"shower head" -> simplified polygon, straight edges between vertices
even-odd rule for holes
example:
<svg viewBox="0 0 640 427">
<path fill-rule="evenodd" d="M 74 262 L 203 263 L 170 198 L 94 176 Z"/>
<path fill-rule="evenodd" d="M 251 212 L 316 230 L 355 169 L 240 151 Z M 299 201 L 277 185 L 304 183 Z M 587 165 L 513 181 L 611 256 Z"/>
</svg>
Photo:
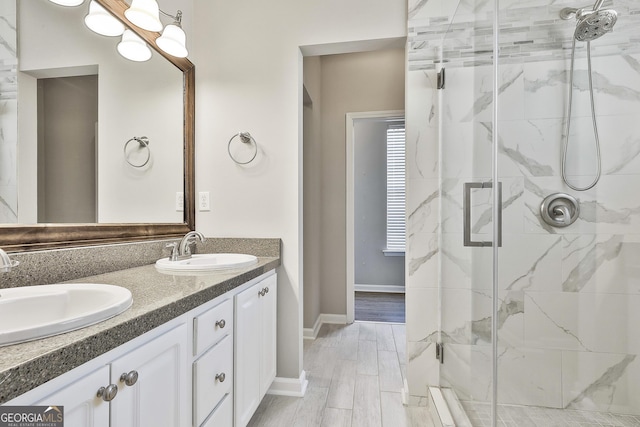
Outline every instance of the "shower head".
<svg viewBox="0 0 640 427">
<path fill-rule="evenodd" d="M 583 15 L 578 21 L 574 34 L 575 40 L 589 42 L 598 38 L 613 30 L 614 25 L 617 21 L 617 15 L 616 11 L 608 9 L 602 10 L 592 11 Z"/>
<path fill-rule="evenodd" d="M 588 6 L 581 8 L 563 8 L 559 14 L 561 19 L 568 20 L 574 18 L 578 21 L 574 35 L 575 40 L 589 42 L 598 38 L 611 31 L 617 20 L 617 11 L 610 9 L 601 10 L 604 0 L 597 0 L 592 8 Z"/>
</svg>

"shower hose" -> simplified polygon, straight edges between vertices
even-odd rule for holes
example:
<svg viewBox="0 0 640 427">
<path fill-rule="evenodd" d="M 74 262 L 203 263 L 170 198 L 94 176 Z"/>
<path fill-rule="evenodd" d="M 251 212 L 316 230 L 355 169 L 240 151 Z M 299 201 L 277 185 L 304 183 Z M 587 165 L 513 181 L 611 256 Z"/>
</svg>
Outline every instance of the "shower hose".
<svg viewBox="0 0 640 427">
<path fill-rule="evenodd" d="M 596 120 L 595 110 L 594 95 L 592 79 L 591 50 L 589 41 L 587 41 L 588 78 L 589 86 L 591 110 L 595 141 L 597 168 L 596 176 L 592 183 L 585 187 L 579 187 L 575 186 L 568 181 L 566 174 L 566 168 L 567 154 L 569 143 L 569 136 L 571 119 L 572 107 L 575 54 L 576 40 L 574 36 L 573 40 L 570 73 L 570 83 L 568 103 L 568 111 L 565 126 L 562 160 L 561 171 L 563 180 L 567 186 L 576 191 L 585 191 L 595 187 L 601 176 L 601 157 L 599 137 Z"/>
</svg>

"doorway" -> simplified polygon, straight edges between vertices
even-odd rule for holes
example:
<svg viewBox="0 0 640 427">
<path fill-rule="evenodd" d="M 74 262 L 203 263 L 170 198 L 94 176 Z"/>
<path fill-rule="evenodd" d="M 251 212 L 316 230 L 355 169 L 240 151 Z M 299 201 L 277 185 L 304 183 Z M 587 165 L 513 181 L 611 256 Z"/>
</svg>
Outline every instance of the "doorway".
<svg viewBox="0 0 640 427">
<path fill-rule="evenodd" d="M 347 285 L 348 318 L 358 321 L 405 323 L 404 281 L 405 275 L 404 249 L 405 233 L 404 111 L 378 111 L 351 113 L 346 114 L 347 186 Z"/>
<path fill-rule="evenodd" d="M 350 52 L 329 54 L 319 49 L 303 49 L 303 83 L 300 94 L 303 105 L 303 219 L 304 329 L 305 337 L 316 337 L 322 324 L 331 323 L 339 324 L 352 323 L 354 319 L 354 301 L 353 288 L 347 297 L 347 176 L 346 123 L 345 118 L 350 112 L 399 110 L 401 115 L 405 104 L 404 99 L 405 74 L 404 63 L 405 57 L 404 40 L 398 40 L 396 45 L 386 44 L 364 52 Z"/>
</svg>

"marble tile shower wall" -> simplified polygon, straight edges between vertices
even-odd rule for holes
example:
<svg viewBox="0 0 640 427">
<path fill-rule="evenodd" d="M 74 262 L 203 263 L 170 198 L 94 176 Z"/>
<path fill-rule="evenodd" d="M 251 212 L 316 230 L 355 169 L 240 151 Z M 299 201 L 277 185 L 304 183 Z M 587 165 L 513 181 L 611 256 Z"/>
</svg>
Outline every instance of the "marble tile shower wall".
<svg viewBox="0 0 640 427">
<path fill-rule="evenodd" d="M 408 0 L 409 70 L 435 69 L 443 59 L 450 66 L 473 66 L 491 63 L 493 36 L 493 0 Z M 584 7 L 596 1 L 586 0 L 500 0 L 500 55 L 502 63 L 563 59 L 570 46 L 576 21 L 561 21 L 558 12 L 565 7 Z M 637 29 L 640 24 L 640 3 L 636 0 L 606 0 L 602 7 L 616 9 L 620 18 L 613 32 L 593 43 L 592 50 L 594 56 L 640 52 L 640 38 Z M 584 57 L 586 50 L 584 44 L 578 44 L 578 54 Z"/>
<path fill-rule="evenodd" d="M 594 189 L 584 192 L 571 191 L 560 178 L 561 142 L 567 99 L 569 61 L 565 50 L 561 59 L 509 62 L 500 67 L 499 165 L 503 191 L 503 246 L 500 251 L 499 400 L 507 403 L 640 414 L 640 335 L 636 329 L 640 321 L 640 191 L 640 69 L 640 53 L 623 53 L 596 57 L 593 62 L 595 98 L 602 149 L 602 179 Z M 407 86 L 408 255 L 407 306 L 408 372 L 410 395 L 425 395 L 427 385 L 453 386 L 462 399 L 489 401 L 491 389 L 490 315 L 491 311 L 491 248 L 467 248 L 462 245 L 462 183 L 491 179 L 491 127 L 492 67 L 477 65 L 472 67 L 447 67 L 447 89 L 436 92 L 434 70 L 419 67 L 409 70 Z M 581 161 L 568 163 L 568 172 L 577 180 L 590 181 L 595 162 L 585 64 L 577 65 L 571 136 L 573 157 Z M 578 197 L 582 211 L 577 222 L 563 230 L 541 223 L 538 212 L 543 197 L 556 192 L 566 192 Z M 489 192 L 480 190 L 473 194 L 473 230 L 475 239 L 491 240 L 491 221 Z M 445 364 L 434 359 L 436 341 L 445 342 Z"/>
<path fill-rule="evenodd" d="M 0 223 L 17 223 L 17 171 L 16 167 L 17 161 L 17 42 L 16 19 L 16 4 L 14 0 L 0 2 Z"/>
</svg>

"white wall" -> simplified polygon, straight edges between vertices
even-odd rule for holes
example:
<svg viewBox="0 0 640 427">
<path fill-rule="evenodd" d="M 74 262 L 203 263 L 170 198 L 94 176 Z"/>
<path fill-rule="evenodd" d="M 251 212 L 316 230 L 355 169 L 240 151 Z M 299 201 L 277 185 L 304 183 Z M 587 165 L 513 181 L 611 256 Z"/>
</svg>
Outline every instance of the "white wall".
<svg viewBox="0 0 640 427">
<path fill-rule="evenodd" d="M 61 7 L 47 1 L 24 1 L 19 4 L 19 77 L 20 163 L 20 206 L 34 205 L 35 187 L 37 174 L 31 145 L 36 144 L 33 119 L 36 106 L 32 88 L 36 81 L 33 77 L 45 77 L 86 72 L 99 74 L 99 113 L 98 222 L 180 222 L 184 214 L 175 211 L 175 192 L 182 191 L 183 173 L 182 161 L 183 141 L 183 81 L 181 72 L 158 54 L 154 54 L 149 62 L 135 63 L 122 58 L 116 51 L 117 38 L 99 36 L 86 28 L 83 21 L 87 12 L 88 2 L 78 7 Z M 136 170 L 125 162 L 123 152 L 124 143 L 133 136 L 149 136 L 152 155 L 149 167 Z M 20 220 L 25 223 L 36 222 L 28 213 L 19 212 Z M 55 69 L 63 68 L 56 74 Z M 23 152 L 30 154 L 22 157 Z"/>
<path fill-rule="evenodd" d="M 279 269 L 278 322 L 278 376 L 297 378 L 302 371 L 302 171 L 302 60 L 301 46 L 405 37 L 406 31 L 406 4 L 402 0 L 308 1 L 285 0 L 277 3 L 214 0 L 195 3 L 192 59 L 197 66 L 196 129 L 196 191 L 210 191 L 212 196 L 211 212 L 198 212 L 197 227 L 207 235 L 247 237 L 280 237 L 283 241 L 283 266 Z M 226 152 L 228 139 L 240 130 L 252 132 L 263 152 L 250 167 L 240 167 L 233 163 Z"/>
</svg>

